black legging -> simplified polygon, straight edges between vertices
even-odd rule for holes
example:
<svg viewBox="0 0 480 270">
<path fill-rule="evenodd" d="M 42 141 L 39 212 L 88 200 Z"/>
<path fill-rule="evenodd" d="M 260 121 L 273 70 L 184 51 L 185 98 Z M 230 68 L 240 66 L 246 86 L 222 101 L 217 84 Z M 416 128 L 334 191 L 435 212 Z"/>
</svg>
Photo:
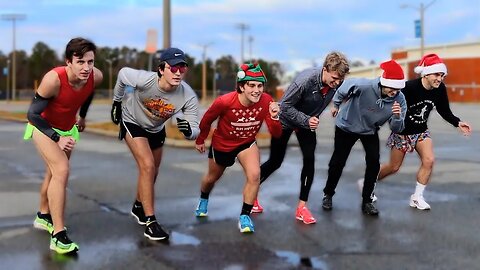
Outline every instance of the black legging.
<svg viewBox="0 0 480 270">
<path fill-rule="evenodd" d="M 380 167 L 379 140 L 378 133 L 371 135 L 362 135 L 346 132 L 337 127 L 335 128 L 334 151 L 330 160 L 327 181 L 324 190 L 324 194 L 332 196 L 335 194 L 335 189 L 338 183 L 349 155 L 353 146 L 357 140 L 360 140 L 365 151 L 366 170 L 364 176 L 364 188 L 362 194 L 363 202 L 372 202 L 371 198 L 379 171 Z"/>
<path fill-rule="evenodd" d="M 313 182 L 314 174 L 315 150 L 317 141 L 316 138 L 316 132 L 308 129 L 298 129 L 296 132 L 297 139 L 303 155 L 303 166 L 301 174 L 301 186 L 299 199 L 303 201 L 308 201 L 309 193 Z M 262 183 L 275 171 L 280 167 L 285 157 L 287 145 L 293 131 L 292 129 L 283 129 L 281 138 L 271 138 L 270 153 L 269 159 L 261 165 L 260 183 Z"/>
</svg>

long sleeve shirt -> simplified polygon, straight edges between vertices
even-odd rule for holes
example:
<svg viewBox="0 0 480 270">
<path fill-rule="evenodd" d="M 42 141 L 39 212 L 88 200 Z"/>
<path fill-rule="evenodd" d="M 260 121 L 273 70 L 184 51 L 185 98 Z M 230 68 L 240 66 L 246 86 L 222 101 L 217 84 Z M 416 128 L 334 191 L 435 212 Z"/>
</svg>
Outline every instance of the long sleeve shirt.
<svg viewBox="0 0 480 270">
<path fill-rule="evenodd" d="M 393 97 L 382 97 L 381 90 L 380 79 L 378 78 L 372 80 L 366 79 L 353 78 L 345 80 L 341 86 L 337 90 L 333 99 L 334 106 L 340 109 L 336 118 L 336 126 L 345 131 L 358 134 L 365 135 L 375 134 L 382 125 L 388 121 L 392 131 L 396 133 L 401 132 L 404 128 L 404 123 L 407 107 L 404 95 L 400 91 Z M 395 100 L 401 105 L 401 113 L 399 117 L 392 114 L 392 107 Z"/>
<path fill-rule="evenodd" d="M 444 83 L 441 83 L 437 89 L 426 90 L 421 83 L 421 78 L 406 81 L 406 85 L 402 92 L 407 100 L 408 108 L 405 120 L 405 129 L 399 134 L 406 135 L 416 134 L 424 132 L 428 129 L 427 122 L 431 111 L 435 108 L 442 118 L 455 127 L 458 127 L 460 119 L 453 114 L 450 108 L 446 87 Z"/>
<path fill-rule="evenodd" d="M 141 127 L 147 131 L 155 133 L 162 130 L 167 120 L 177 113 L 182 113 L 185 118 L 189 123 L 193 133 L 185 139 L 196 139 L 199 133 L 198 108 L 198 99 L 192 88 L 186 83 L 182 81 L 174 91 L 168 92 L 161 89 L 158 83 L 158 76 L 156 72 L 151 72 L 129 68 L 122 68 L 119 72 L 117 81 L 114 90 L 114 101 L 122 101 L 125 91 L 125 86 L 130 86 L 134 88 L 133 94 L 129 96 L 126 102 L 122 102 L 122 119 L 127 122 L 133 123 Z"/>
<path fill-rule="evenodd" d="M 269 112 L 269 105 L 273 100 L 270 95 L 263 93 L 258 102 L 247 107 L 241 104 L 239 100 L 238 93 L 235 91 L 216 98 L 212 104 L 205 113 L 200 123 L 200 134 L 196 140 L 196 144 L 204 144 L 205 140 L 208 136 L 213 122 L 218 119 L 217 126 L 212 135 L 212 147 L 218 151 L 229 152 L 244 144 L 254 141 L 256 136 L 264 120 L 266 122 L 269 132 L 275 137 L 280 137 L 282 132 L 282 127 L 280 121 L 272 119 Z"/>
<path fill-rule="evenodd" d="M 310 129 L 308 120 L 313 116 L 318 117 L 328 105 L 334 96 L 335 90 L 330 88 L 328 90 L 324 95 L 322 92 L 322 88 L 327 86 L 322 86 L 322 68 L 311 68 L 304 71 L 297 75 L 287 89 L 280 102 L 280 120 L 284 128 L 294 129 L 299 128 Z"/>
</svg>

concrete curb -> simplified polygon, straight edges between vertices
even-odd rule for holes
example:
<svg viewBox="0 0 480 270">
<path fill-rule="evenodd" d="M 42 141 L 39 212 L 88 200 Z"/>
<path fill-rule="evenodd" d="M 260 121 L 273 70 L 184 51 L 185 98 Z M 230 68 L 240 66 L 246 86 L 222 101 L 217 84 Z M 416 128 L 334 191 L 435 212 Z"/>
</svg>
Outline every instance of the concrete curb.
<svg viewBox="0 0 480 270">
<path fill-rule="evenodd" d="M 175 139 L 167 137 L 165 141 L 165 145 L 174 147 L 185 148 L 195 148 L 195 140 L 192 141 L 184 139 Z M 84 132 L 94 134 L 111 137 L 118 137 L 118 131 L 112 131 L 95 128 L 89 128 L 88 125 Z M 27 123 L 27 119 L 19 119 L 18 117 L 5 115 L 0 115 L 0 119 L 10 121 L 20 122 Z M 269 147 L 270 145 L 270 139 L 257 139 L 257 144 L 260 148 Z M 210 140 L 206 140 L 206 145 L 210 145 Z"/>
</svg>

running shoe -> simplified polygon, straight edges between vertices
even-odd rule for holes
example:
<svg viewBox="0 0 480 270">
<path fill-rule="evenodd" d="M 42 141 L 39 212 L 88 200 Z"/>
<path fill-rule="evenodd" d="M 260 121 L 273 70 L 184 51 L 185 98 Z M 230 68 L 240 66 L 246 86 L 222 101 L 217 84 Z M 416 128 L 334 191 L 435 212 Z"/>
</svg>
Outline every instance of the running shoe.
<svg viewBox="0 0 480 270">
<path fill-rule="evenodd" d="M 79 246 L 68 238 L 66 230 L 62 230 L 56 234 L 51 236 L 50 247 L 50 249 L 60 254 L 64 254 L 76 252 L 79 250 Z"/>
<path fill-rule="evenodd" d="M 325 194 L 322 200 L 322 207 L 325 211 L 329 211 L 332 210 L 333 206 L 332 200 L 332 196 Z"/>
<path fill-rule="evenodd" d="M 375 216 L 379 215 L 379 212 L 377 208 L 376 208 L 374 203 L 363 203 L 361 207 L 363 213 L 367 215 L 374 216 Z"/>
<path fill-rule="evenodd" d="M 33 225 L 34 227 L 38 229 L 48 231 L 50 234 L 54 231 L 53 222 L 50 214 L 42 214 L 39 212 L 37 212 L 36 217 L 34 220 Z"/>
<path fill-rule="evenodd" d="M 208 199 L 203 199 L 202 197 L 199 201 L 197 208 L 195 211 L 195 215 L 198 217 L 204 217 L 208 216 Z"/>
<path fill-rule="evenodd" d="M 296 212 L 296 219 L 302 221 L 306 224 L 312 224 L 316 223 L 316 220 L 312 215 L 309 209 L 305 206 L 301 207 L 297 207 Z"/>
<path fill-rule="evenodd" d="M 423 195 L 420 195 L 412 194 L 410 198 L 410 204 L 409 202 L 410 207 L 416 208 L 420 210 L 430 210 L 431 208 L 429 204 L 425 201 Z"/>
<path fill-rule="evenodd" d="M 168 240 L 169 236 L 169 235 L 156 220 L 152 220 L 154 221 L 148 221 L 146 224 L 146 228 L 144 234 L 144 236 L 150 239 L 155 241 L 162 240 Z"/>
<path fill-rule="evenodd" d="M 246 215 L 241 215 L 239 219 L 238 228 L 239 226 L 240 232 L 245 233 L 253 233 L 254 231 L 254 226 L 250 216 Z"/>
<path fill-rule="evenodd" d="M 138 205 L 135 203 L 134 203 L 131 210 L 131 215 L 136 219 L 138 224 L 141 225 L 146 225 L 147 220 L 145 215 L 144 210 L 142 204 Z"/>
<path fill-rule="evenodd" d="M 264 209 L 260 204 L 259 205 L 258 199 L 255 199 L 253 207 L 251 212 L 254 213 L 262 213 Z"/>
</svg>

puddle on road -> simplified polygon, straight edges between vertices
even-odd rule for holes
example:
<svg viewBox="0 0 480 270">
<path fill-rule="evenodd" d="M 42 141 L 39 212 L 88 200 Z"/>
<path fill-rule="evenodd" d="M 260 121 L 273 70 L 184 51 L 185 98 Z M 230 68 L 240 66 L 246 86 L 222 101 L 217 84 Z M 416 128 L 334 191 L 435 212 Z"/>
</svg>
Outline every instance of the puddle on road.
<svg viewBox="0 0 480 270">
<path fill-rule="evenodd" d="M 326 270 L 329 268 L 328 267 L 325 262 L 324 262 L 317 258 L 313 257 L 314 258 L 306 257 L 302 257 L 297 253 L 290 251 L 275 251 L 275 254 L 279 257 L 286 259 L 286 261 L 294 266 L 302 267 L 306 267 L 314 269 L 319 269 Z"/>
<path fill-rule="evenodd" d="M 173 232 L 172 231 L 171 236 L 169 241 L 171 245 L 190 245 L 197 246 L 201 244 L 201 241 L 197 238 L 186 234 L 182 234 L 177 232 Z"/>
</svg>

